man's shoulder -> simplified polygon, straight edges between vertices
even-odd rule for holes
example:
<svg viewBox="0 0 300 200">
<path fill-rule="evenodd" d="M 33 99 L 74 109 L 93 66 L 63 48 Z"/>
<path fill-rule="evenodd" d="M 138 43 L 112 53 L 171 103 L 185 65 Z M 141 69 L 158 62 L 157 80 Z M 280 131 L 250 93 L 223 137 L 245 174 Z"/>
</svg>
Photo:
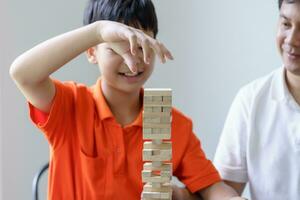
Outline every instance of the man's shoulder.
<svg viewBox="0 0 300 200">
<path fill-rule="evenodd" d="M 245 96 L 245 95 L 249 96 L 249 95 L 253 97 L 253 96 L 257 96 L 263 93 L 263 94 L 267 94 L 268 92 L 272 87 L 272 85 L 274 81 L 279 76 L 281 76 L 283 68 L 278 68 L 274 70 L 266 75 L 265 75 L 250 82 L 242 87 L 239 92 L 240 95 Z"/>
</svg>

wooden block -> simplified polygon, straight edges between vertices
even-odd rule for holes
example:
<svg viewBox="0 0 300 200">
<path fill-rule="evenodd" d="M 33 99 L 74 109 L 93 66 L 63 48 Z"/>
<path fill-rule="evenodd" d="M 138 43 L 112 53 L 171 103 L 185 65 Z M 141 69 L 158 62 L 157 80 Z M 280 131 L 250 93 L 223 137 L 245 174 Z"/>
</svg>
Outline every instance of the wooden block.
<svg viewBox="0 0 300 200">
<path fill-rule="evenodd" d="M 152 117 L 171 117 L 171 113 L 161 112 L 158 113 L 152 112 L 152 109 L 151 110 L 151 112 L 143 112 L 143 118 Z"/>
<path fill-rule="evenodd" d="M 149 102 L 152 102 L 153 101 L 152 96 L 144 96 L 144 102 L 143 103 L 145 104 Z"/>
<path fill-rule="evenodd" d="M 167 101 L 161 101 L 159 102 L 148 102 L 143 104 L 144 108 L 147 107 L 172 107 L 172 106 L 171 102 Z"/>
<path fill-rule="evenodd" d="M 142 198 L 147 198 L 160 199 L 161 197 L 160 196 L 160 192 L 143 192 L 142 194 Z"/>
<path fill-rule="evenodd" d="M 164 140 L 159 139 L 156 139 L 152 140 L 153 144 L 157 145 L 161 145 L 163 141 Z"/>
<path fill-rule="evenodd" d="M 147 150 L 143 149 L 143 156 L 152 156 L 153 154 L 152 150 Z"/>
<path fill-rule="evenodd" d="M 171 134 L 171 128 L 161 128 L 160 130 L 160 134 Z M 153 133 L 153 132 L 152 131 L 152 133 Z"/>
<path fill-rule="evenodd" d="M 153 166 L 158 167 L 162 165 L 163 163 L 159 161 L 153 161 L 152 164 Z"/>
<path fill-rule="evenodd" d="M 143 148 L 146 149 L 172 149 L 172 144 L 171 142 L 167 142 L 165 141 L 161 143 L 163 144 L 156 144 L 150 141 L 145 141 L 147 142 L 144 142 Z"/>
<path fill-rule="evenodd" d="M 171 123 L 172 119 L 172 117 L 170 116 L 166 117 L 160 117 L 160 122 L 163 123 Z"/>
<path fill-rule="evenodd" d="M 166 140 L 170 140 L 171 138 L 171 134 L 151 134 L 143 133 L 143 139 L 144 139 L 148 140 L 146 139 L 152 140 L 157 139 Z"/>
<path fill-rule="evenodd" d="M 171 107 L 163 107 L 162 109 L 164 110 L 162 112 L 170 113 L 172 109 Z"/>
<path fill-rule="evenodd" d="M 159 187 L 154 187 L 152 183 L 148 183 L 144 185 L 143 190 L 147 192 L 172 192 L 172 187 L 170 183 L 166 183 L 160 184 L 162 185 L 158 188 Z"/>
<path fill-rule="evenodd" d="M 144 105 L 143 112 L 146 113 L 153 113 L 153 107 L 145 107 Z"/>
<path fill-rule="evenodd" d="M 162 177 L 171 177 L 172 176 L 172 172 L 170 171 L 161 171 L 160 174 Z"/>
<path fill-rule="evenodd" d="M 167 119 L 162 119 L 159 117 L 144 117 L 143 120 L 144 123 L 161 123 L 162 120 L 166 120 Z"/>
<path fill-rule="evenodd" d="M 142 177 L 151 177 L 152 175 L 152 171 L 150 170 L 143 170 L 142 173 Z"/>
<path fill-rule="evenodd" d="M 143 193 L 142 191 L 142 199 L 145 200 L 151 200 L 149 199 L 153 200 L 152 199 L 156 200 L 160 199 L 167 200 L 172 199 L 172 195 L 171 192 L 148 192 L 144 191 Z"/>
<path fill-rule="evenodd" d="M 143 161 L 170 161 L 172 158 L 172 151 L 170 150 L 165 150 L 161 152 L 160 150 L 143 150 Z M 150 154 L 152 153 L 152 155 L 148 155 Z M 151 153 L 148 152 L 150 151 Z"/>
<path fill-rule="evenodd" d="M 161 104 L 151 104 L 147 105 L 144 105 L 143 110 L 146 113 L 171 113 L 172 107 L 171 105 Z"/>
<path fill-rule="evenodd" d="M 160 124 L 155 123 L 151 123 L 143 122 L 143 127 L 146 128 L 155 128 L 166 129 L 170 128 L 169 129 L 171 128 L 171 124 L 169 123 L 158 123 Z"/>
<path fill-rule="evenodd" d="M 146 134 L 152 134 L 152 128 L 147 128 L 143 127 L 143 133 Z"/>
<path fill-rule="evenodd" d="M 163 102 L 163 96 L 152 96 L 152 102 Z"/>
<path fill-rule="evenodd" d="M 155 172 L 148 170 L 143 170 L 142 173 L 143 181 L 146 178 L 154 177 L 157 178 L 157 177 L 166 178 L 169 180 L 170 178 L 170 181 L 172 177 L 172 173 L 169 171 L 165 171 Z"/>
<path fill-rule="evenodd" d="M 152 128 L 152 132 L 150 133 L 155 134 L 160 134 L 161 133 L 161 129 L 159 128 Z"/>
<path fill-rule="evenodd" d="M 156 107 L 152 107 L 152 112 L 158 113 L 163 112 L 163 108 L 160 106 Z M 144 106 L 144 108 L 145 108 L 145 107 Z"/>
<path fill-rule="evenodd" d="M 163 116 L 144 116 L 143 114 L 143 122 L 146 123 L 162 123 L 164 124 L 171 123 L 171 115 Z"/>
<path fill-rule="evenodd" d="M 160 184 L 160 187 L 155 187 L 153 183 L 148 183 L 143 186 L 143 192 L 153 192 L 168 193 L 168 194 L 160 196 L 160 199 L 167 199 L 172 200 L 172 187 L 170 183 L 164 183 Z M 152 199 L 150 198 L 141 198 L 147 200 Z M 143 197 L 143 194 L 142 195 Z"/>
<path fill-rule="evenodd" d="M 145 182 L 149 183 L 149 182 L 153 183 L 151 182 L 156 183 L 164 183 L 169 182 L 171 181 L 171 177 L 162 177 L 158 175 L 153 175 L 149 177 L 147 176 L 143 176 L 143 173 L 142 176 L 142 182 L 144 182 L 145 184 Z"/>
<path fill-rule="evenodd" d="M 143 155 L 148 156 L 167 156 L 172 155 L 172 149 L 143 149 Z"/>
<path fill-rule="evenodd" d="M 172 102 L 172 96 L 163 96 L 163 101 L 166 102 Z"/>
<path fill-rule="evenodd" d="M 148 88 L 144 89 L 144 96 L 172 96 L 172 89 L 166 88 Z"/>
<path fill-rule="evenodd" d="M 155 164 L 150 162 L 146 162 L 145 164 L 144 162 L 144 170 L 160 171 L 171 171 L 172 173 L 172 163 L 163 163 L 159 166 L 155 165 Z"/>
<path fill-rule="evenodd" d="M 171 128 L 156 128 L 144 127 L 143 129 L 143 133 L 146 134 L 166 134 L 171 135 Z"/>
</svg>

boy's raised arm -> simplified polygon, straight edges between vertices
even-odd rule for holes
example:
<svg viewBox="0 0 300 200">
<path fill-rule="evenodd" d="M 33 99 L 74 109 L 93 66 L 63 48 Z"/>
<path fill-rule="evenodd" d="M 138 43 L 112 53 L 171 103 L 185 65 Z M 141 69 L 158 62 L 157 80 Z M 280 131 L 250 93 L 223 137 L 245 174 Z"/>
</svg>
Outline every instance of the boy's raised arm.
<svg viewBox="0 0 300 200">
<path fill-rule="evenodd" d="M 133 71 L 135 70 L 133 59 L 133 57 L 139 46 L 143 49 L 145 63 L 146 62 L 152 48 L 164 63 L 166 58 L 172 59 L 172 57 L 168 50 L 160 43 L 156 40 L 145 34 L 139 30 L 120 23 L 108 21 L 99 21 L 63 34 L 48 40 L 36 46 L 19 56 L 12 64 L 10 70 L 11 77 L 12 77 L 27 100 L 37 108 L 45 112 L 50 112 L 51 102 L 55 94 L 55 88 L 53 83 L 49 77 L 51 74 L 86 50 L 103 42 L 109 42 L 128 41 L 130 44 L 130 51 L 121 56 L 128 61 L 126 62 L 133 65 L 128 67 Z"/>
</svg>

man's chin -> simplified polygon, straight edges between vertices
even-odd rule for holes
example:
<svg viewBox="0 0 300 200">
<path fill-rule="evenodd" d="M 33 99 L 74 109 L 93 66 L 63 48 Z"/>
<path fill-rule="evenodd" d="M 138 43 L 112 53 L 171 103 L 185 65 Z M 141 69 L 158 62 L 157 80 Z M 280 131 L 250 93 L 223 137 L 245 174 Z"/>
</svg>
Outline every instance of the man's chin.
<svg viewBox="0 0 300 200">
<path fill-rule="evenodd" d="M 287 64 L 285 65 L 285 69 L 294 75 L 299 76 L 300 76 L 300 63 L 298 64 Z"/>
</svg>

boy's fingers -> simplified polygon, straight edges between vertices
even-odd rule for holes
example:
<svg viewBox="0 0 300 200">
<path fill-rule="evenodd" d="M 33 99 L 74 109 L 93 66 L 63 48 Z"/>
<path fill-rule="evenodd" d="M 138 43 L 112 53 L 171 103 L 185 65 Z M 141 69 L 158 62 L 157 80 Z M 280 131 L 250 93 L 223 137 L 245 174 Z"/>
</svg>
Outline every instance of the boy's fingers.
<svg viewBox="0 0 300 200">
<path fill-rule="evenodd" d="M 138 47 L 137 42 L 137 38 L 136 34 L 135 34 L 131 31 L 132 32 L 128 34 L 129 44 L 130 42 L 130 48 L 132 55 L 136 55 L 137 49 L 137 45 Z"/>
<path fill-rule="evenodd" d="M 150 56 L 150 50 L 151 50 L 149 45 L 150 43 L 148 37 L 150 36 L 148 36 L 143 32 L 139 30 L 136 30 L 137 40 L 137 41 L 139 45 L 142 49 L 143 53 L 143 59 L 146 64 L 149 64 L 150 60 L 149 58 Z"/>
<path fill-rule="evenodd" d="M 122 55 L 121 55 L 124 60 L 124 63 L 127 65 L 131 72 L 136 73 L 137 71 L 137 59 L 129 52 L 126 53 Z"/>
<path fill-rule="evenodd" d="M 150 44 L 148 39 L 146 39 L 142 42 L 141 46 L 142 46 L 144 61 L 146 64 L 149 64 L 150 62 L 151 51 L 152 51 L 150 47 L 149 48 L 149 44 Z"/>
<path fill-rule="evenodd" d="M 158 41 L 147 35 L 141 31 L 140 30 L 136 30 L 137 40 L 138 44 L 140 44 L 143 49 L 144 57 L 144 61 L 145 59 L 145 55 L 148 60 L 150 51 L 149 48 L 153 49 L 155 53 L 160 59 L 162 63 L 165 63 L 165 60 L 163 52 Z"/>
<path fill-rule="evenodd" d="M 164 53 L 166 59 L 167 58 L 170 60 L 174 60 L 174 58 L 171 53 L 164 45 L 165 44 L 161 44 L 161 47 Z"/>
<path fill-rule="evenodd" d="M 155 52 L 159 57 L 162 63 L 165 63 L 166 60 L 165 59 L 163 52 L 161 48 L 160 42 L 159 42 L 156 40 L 155 39 L 153 44 L 152 42 L 152 47 Z"/>
</svg>

